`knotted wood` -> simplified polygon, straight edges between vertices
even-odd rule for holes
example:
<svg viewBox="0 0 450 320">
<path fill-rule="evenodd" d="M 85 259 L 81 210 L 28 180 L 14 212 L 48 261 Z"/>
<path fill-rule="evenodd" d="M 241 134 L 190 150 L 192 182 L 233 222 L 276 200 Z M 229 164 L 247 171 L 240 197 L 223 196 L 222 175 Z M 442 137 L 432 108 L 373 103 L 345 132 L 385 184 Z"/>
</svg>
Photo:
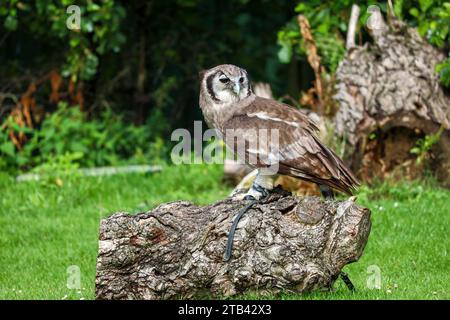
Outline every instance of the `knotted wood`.
<svg viewBox="0 0 450 320">
<path fill-rule="evenodd" d="M 357 260 L 361 256 L 370 231 L 370 210 L 355 204 L 353 199 L 345 201 L 325 201 L 317 197 L 298 198 L 279 191 L 270 196 L 265 202 L 254 205 L 243 217 L 236 230 L 232 257 L 229 262 L 223 262 L 223 256 L 227 241 L 227 237 L 233 218 L 246 201 L 234 201 L 229 198 L 207 206 L 197 206 L 185 201 L 162 204 L 150 212 L 133 215 L 117 213 L 101 221 L 96 283 L 96 299 L 164 299 L 204 297 L 224 297 L 249 291 L 268 292 L 302 292 L 317 289 L 330 289 L 344 266 Z"/>
</svg>

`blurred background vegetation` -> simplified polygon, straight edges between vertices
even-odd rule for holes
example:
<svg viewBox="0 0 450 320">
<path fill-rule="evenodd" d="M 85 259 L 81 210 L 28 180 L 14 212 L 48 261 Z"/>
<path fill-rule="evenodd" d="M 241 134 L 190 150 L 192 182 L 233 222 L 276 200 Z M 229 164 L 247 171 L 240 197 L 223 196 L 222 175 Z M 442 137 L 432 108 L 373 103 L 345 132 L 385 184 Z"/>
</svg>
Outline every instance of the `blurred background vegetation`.
<svg viewBox="0 0 450 320">
<path fill-rule="evenodd" d="M 275 95 L 301 107 L 301 94 L 310 88 L 314 75 L 306 60 L 304 45 L 296 18 L 299 12 L 307 17 L 327 74 L 332 77 L 345 53 L 344 41 L 352 3 L 357 3 L 361 8 L 361 24 L 367 19 L 366 8 L 373 3 L 386 12 L 386 4 L 373 1 L 289 1 L 243 0 L 214 1 L 202 0 L 140 1 L 105 0 L 101 1 L 84 0 L 76 3 L 81 9 L 81 30 L 69 30 L 65 23 L 72 13 L 66 11 L 73 1 L 38 0 L 34 1 L 3 0 L 0 8 L 0 170 L 11 172 L 26 171 L 48 162 L 73 163 L 82 166 L 91 166 L 154 162 L 167 159 L 170 143 L 167 138 L 174 128 L 184 127 L 192 130 L 193 120 L 201 119 L 198 103 L 199 85 L 197 75 L 200 70 L 222 63 L 232 63 L 246 68 L 255 80 L 270 83 Z M 394 2 L 396 15 L 415 27 L 434 45 L 449 52 L 450 3 L 442 0 L 399 1 Z M 443 86 L 450 86 L 450 57 L 436 68 Z M 358 32 L 359 43 L 369 41 L 366 30 L 361 27 Z"/>
</svg>

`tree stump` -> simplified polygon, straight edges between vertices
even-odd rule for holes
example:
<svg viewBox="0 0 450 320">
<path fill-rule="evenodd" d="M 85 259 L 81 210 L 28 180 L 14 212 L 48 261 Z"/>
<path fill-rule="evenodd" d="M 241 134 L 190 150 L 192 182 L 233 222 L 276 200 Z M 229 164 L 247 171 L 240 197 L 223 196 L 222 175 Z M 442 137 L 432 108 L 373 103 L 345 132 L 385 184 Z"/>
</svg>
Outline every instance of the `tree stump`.
<svg viewBox="0 0 450 320">
<path fill-rule="evenodd" d="M 263 202 L 257 203 L 243 216 L 236 230 L 231 261 L 224 262 L 223 257 L 231 224 L 237 212 L 248 201 L 233 201 L 230 197 L 208 206 L 196 206 L 186 200 L 163 204 L 150 212 L 133 215 L 117 213 L 101 221 L 96 282 L 96 299 L 169 299 L 203 297 L 224 297 L 251 291 L 262 293 L 301 292 L 317 289 L 330 289 L 344 265 L 358 260 L 366 244 L 371 226 L 369 209 L 363 208 L 354 203 L 355 197 L 345 201 L 323 200 L 317 197 L 298 198 L 278 190 Z"/>
<path fill-rule="evenodd" d="M 383 28 L 372 30 L 373 43 L 349 48 L 345 59 L 341 62 L 336 74 L 336 99 L 340 107 L 334 118 L 334 125 L 337 135 L 348 140 L 346 154 L 350 160 L 352 169 L 362 180 L 370 182 L 373 177 L 385 177 L 397 172 L 407 177 L 415 178 L 421 175 L 424 166 L 417 166 L 416 155 L 411 152 L 418 140 L 428 135 L 436 134 L 441 127 L 444 129 L 438 142 L 429 150 L 423 150 L 427 156 L 427 163 L 441 181 L 448 185 L 450 166 L 450 96 L 440 84 L 435 66 L 446 58 L 444 53 L 431 45 L 419 35 L 416 29 L 408 27 L 403 23 L 393 18 L 389 26 L 382 24 Z"/>
</svg>

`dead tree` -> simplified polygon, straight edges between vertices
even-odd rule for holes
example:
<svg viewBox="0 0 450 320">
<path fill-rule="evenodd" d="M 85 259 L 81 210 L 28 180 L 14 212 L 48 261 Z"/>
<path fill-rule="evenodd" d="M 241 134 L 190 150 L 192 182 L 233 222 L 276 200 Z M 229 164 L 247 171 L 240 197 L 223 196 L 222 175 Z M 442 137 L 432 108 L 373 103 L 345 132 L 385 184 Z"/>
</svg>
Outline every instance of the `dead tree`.
<svg viewBox="0 0 450 320">
<path fill-rule="evenodd" d="M 370 210 L 357 205 L 354 198 L 344 201 L 324 201 L 317 197 L 297 198 L 278 190 L 264 201 L 253 206 L 240 220 L 235 236 L 231 261 L 224 262 L 223 257 L 227 241 L 227 235 L 236 212 L 247 202 L 234 201 L 229 198 L 207 206 L 196 206 L 184 200 L 160 205 L 150 212 L 133 215 L 117 213 L 101 221 L 97 266 L 96 299 L 169 299 L 202 297 L 224 297 L 251 291 L 262 293 L 301 292 L 317 289 L 330 289 L 344 266 L 357 260 L 361 256 L 370 232 Z"/>
<path fill-rule="evenodd" d="M 353 34 L 349 35 L 346 58 L 341 62 L 336 74 L 336 93 L 335 98 L 339 104 L 339 109 L 334 119 L 335 132 L 348 142 L 346 151 L 352 168 L 363 180 L 370 181 L 374 176 L 383 177 L 398 172 L 413 178 L 421 174 L 422 166 L 417 166 L 416 155 L 411 153 L 411 149 L 416 146 L 417 141 L 428 135 L 436 134 L 442 126 L 440 140 L 429 150 L 421 150 L 427 153 L 428 164 L 442 181 L 448 181 L 450 166 L 450 98 L 441 85 L 436 70 L 436 65 L 445 59 L 444 53 L 432 46 L 420 36 L 415 28 L 410 28 L 390 14 L 389 25 L 384 23 L 381 13 L 374 10 L 367 24 L 374 43 L 367 43 L 363 46 L 354 45 Z M 352 19 L 353 23 L 357 22 L 357 17 Z M 348 30 L 356 30 L 350 26 Z"/>
</svg>

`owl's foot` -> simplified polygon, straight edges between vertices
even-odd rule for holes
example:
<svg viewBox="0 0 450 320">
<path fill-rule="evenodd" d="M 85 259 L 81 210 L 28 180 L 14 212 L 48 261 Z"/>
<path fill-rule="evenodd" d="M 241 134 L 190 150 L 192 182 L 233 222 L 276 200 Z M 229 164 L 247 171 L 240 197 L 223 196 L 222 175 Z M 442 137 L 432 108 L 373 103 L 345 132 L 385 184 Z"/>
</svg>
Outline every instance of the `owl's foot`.
<svg viewBox="0 0 450 320">
<path fill-rule="evenodd" d="M 252 186 L 244 196 L 243 199 L 246 200 L 259 200 L 269 195 L 271 191 L 270 189 L 267 189 L 255 183 Z"/>
<path fill-rule="evenodd" d="M 334 200 L 334 194 L 333 190 L 329 187 L 325 185 L 319 185 L 319 188 L 322 195 L 326 200 Z"/>
<path fill-rule="evenodd" d="M 235 201 L 248 200 L 259 200 L 269 195 L 272 190 L 268 189 L 265 188 L 259 185 L 254 183 L 250 189 L 249 188 L 247 192 L 244 192 L 244 190 L 240 190 L 232 195 L 232 199 Z"/>
<path fill-rule="evenodd" d="M 233 191 L 232 196 L 233 200 L 259 200 L 269 195 L 274 188 L 273 183 L 275 176 L 271 176 L 260 173 L 260 170 L 258 169 L 256 174 L 257 175 L 253 174 L 255 177 L 251 187 L 246 191 L 248 192 L 243 192 L 241 182 L 238 187 L 240 186 L 242 188 L 237 188 Z"/>
</svg>

